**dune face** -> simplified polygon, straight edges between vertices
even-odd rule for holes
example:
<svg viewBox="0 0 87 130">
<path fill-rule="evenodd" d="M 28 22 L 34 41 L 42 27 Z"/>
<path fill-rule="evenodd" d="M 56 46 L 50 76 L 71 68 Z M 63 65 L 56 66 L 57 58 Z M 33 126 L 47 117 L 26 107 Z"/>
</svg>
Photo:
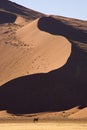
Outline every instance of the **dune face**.
<svg viewBox="0 0 87 130">
<path fill-rule="evenodd" d="M 7 23 L 13 23 L 16 19 L 16 15 L 6 12 L 2 11 L 0 11 L 0 24 Z"/>
<path fill-rule="evenodd" d="M 1 0 L 0 7 L 1 8 L 5 6 L 5 4 L 8 4 L 8 0 Z"/>
<path fill-rule="evenodd" d="M 22 25 L 22 26 L 28 22 L 32 21 L 42 16 L 44 16 L 44 14 L 34 11 L 30 9 L 28 9 L 22 6 L 18 5 L 15 3 L 8 0 L 1 0 L 0 5 L 0 24 L 7 23 L 15 23 L 16 20 L 16 24 Z"/>
<path fill-rule="evenodd" d="M 67 63 L 66 66 L 65 66 L 59 70 L 57 70 L 50 72 L 47 74 L 36 74 L 28 76 L 25 76 L 11 81 L 4 85 L 0 88 L 0 104 L 1 102 L 0 109 L 3 110 L 8 110 L 8 112 L 16 114 L 24 114 L 40 112 L 47 111 L 63 111 L 71 108 L 77 106 L 86 107 L 87 103 L 87 102 L 85 99 L 87 98 L 86 91 L 87 90 L 86 85 L 81 81 L 76 80 L 72 75 L 70 77 L 70 73 L 68 69 L 66 68 L 70 66 L 70 63 Z M 8 98 L 3 98 L 6 96 Z M 71 67 L 70 69 L 72 69 Z"/>
<path fill-rule="evenodd" d="M 34 50 L 35 50 L 35 54 L 33 54 L 33 56 L 34 60 L 36 56 L 36 60 L 38 57 L 39 63 L 37 60 L 35 64 L 37 64 L 38 68 L 39 69 L 34 71 L 39 72 L 48 72 L 52 70 L 57 69 L 63 66 L 67 61 L 70 55 L 71 51 L 71 43 L 69 43 L 69 41 L 65 38 L 61 36 L 57 36 L 44 32 L 40 30 L 39 31 L 38 24 L 39 20 L 37 20 L 33 22 L 32 23 L 25 26 L 21 29 L 19 29 L 17 33 L 17 37 L 24 43 L 25 43 L 25 46 L 30 46 L 28 47 Z M 35 70 L 35 65 L 34 68 Z"/>
<path fill-rule="evenodd" d="M 71 117 L 68 113 L 69 118 L 81 117 L 84 118 L 83 111 L 86 111 L 87 103 L 87 44 L 87 22 L 78 20 L 61 17 L 55 16 L 46 16 L 40 13 L 31 10 L 16 4 L 7 0 L 4 0 L 0 5 L 0 29 L 1 27 L 0 36 L 0 86 L 1 84 L 0 91 L 0 111 L 5 110 L 9 113 L 18 114 L 27 114 L 39 112 L 45 112 L 65 111 L 74 107 L 79 107 L 77 112 L 76 108 L 75 110 L 77 113 L 72 114 Z"/>
<path fill-rule="evenodd" d="M 79 29 L 79 32 L 78 29 L 72 26 L 68 25 L 65 25 L 67 24 L 63 22 L 59 19 L 55 19 L 54 17 L 50 16 L 48 17 L 43 17 L 39 20 L 38 25 L 39 29 L 43 31 L 45 31 L 52 34 L 57 35 L 61 35 L 67 38 L 67 39 L 81 42 L 87 43 L 87 33 L 83 32 L 83 30 Z"/>
<path fill-rule="evenodd" d="M 40 17 L 44 15 L 44 14 L 34 11 L 30 9 L 28 9 L 15 3 L 8 0 L 1 0 L 0 4 L 0 8 L 6 11 L 10 12 L 14 14 L 19 15 L 26 18 L 27 19 L 28 17 L 28 20 L 33 20 Z"/>
<path fill-rule="evenodd" d="M 86 119 L 87 117 L 87 113 L 86 115 L 87 111 L 87 107 L 83 109 L 78 112 L 77 112 L 74 114 L 70 115 L 69 119 L 70 118 L 75 119 L 83 119 L 81 118 Z"/>
</svg>

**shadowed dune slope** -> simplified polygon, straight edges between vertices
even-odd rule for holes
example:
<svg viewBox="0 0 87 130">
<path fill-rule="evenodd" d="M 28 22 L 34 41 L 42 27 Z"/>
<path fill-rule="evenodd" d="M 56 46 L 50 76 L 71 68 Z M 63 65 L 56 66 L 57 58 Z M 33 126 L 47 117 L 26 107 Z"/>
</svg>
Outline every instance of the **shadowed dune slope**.
<svg viewBox="0 0 87 130">
<path fill-rule="evenodd" d="M 0 85 L 1 83 L 0 92 L 0 110 L 7 110 L 7 112 L 17 114 L 23 114 L 40 112 L 51 111 L 59 111 L 66 110 L 79 106 L 79 109 L 84 109 L 87 105 L 87 48 L 87 28 L 83 29 L 81 26 L 77 27 L 78 21 L 74 27 L 72 20 L 71 23 L 73 24 L 68 24 L 67 20 L 63 21 L 60 18 L 58 19 L 51 16 L 48 17 L 43 17 L 32 22 L 26 25 L 20 29 L 17 25 L 9 25 L 9 27 L 6 25 L 3 26 L 0 35 L 3 37 L 0 37 L 0 52 L 1 50 L 0 59 Z M 23 14 L 26 9 L 22 8 L 24 12 L 16 12 L 16 13 L 21 14 L 26 16 L 28 14 Z M 15 13 L 15 6 L 14 8 L 9 8 Z M 16 26 L 17 31 L 13 31 Z M 6 6 L 7 11 L 9 6 L 8 2 L 8 7 Z M 21 7 L 17 5 L 18 9 Z"/>
<path fill-rule="evenodd" d="M 1 84 L 8 82 L 6 81 L 8 81 L 17 77 L 20 77 L 24 75 L 39 73 L 45 73 L 58 68 L 62 67 L 67 61 L 71 53 L 71 43 L 65 38 L 61 36 L 56 36 L 43 31 L 39 30 L 38 25 L 38 20 L 33 21 L 35 22 L 30 23 L 17 31 L 16 37 L 15 40 L 14 38 L 12 33 L 10 34 L 9 33 L 8 37 L 9 39 L 9 34 L 12 37 L 11 38 L 13 41 L 9 41 L 11 42 L 15 41 L 13 42 L 13 47 L 6 39 L 6 43 L 8 44 L 2 45 L 2 43 L 0 49 L 2 53 L 3 52 L 1 56 L 0 55 L 1 63 L 1 80 L 0 78 Z M 7 34 L 5 33 L 3 34 L 7 37 Z M 2 41 L 3 43 L 3 38 Z M 8 57 L 6 58 L 3 57 Z M 2 65 L 3 63 L 3 67 Z M 13 39 L 12 38 L 13 36 Z"/>
<path fill-rule="evenodd" d="M 78 27 L 78 28 L 75 26 L 73 26 L 73 22 L 71 22 L 71 26 L 70 24 L 69 26 L 70 23 L 68 23 L 66 18 L 66 23 L 64 22 L 63 21 L 63 20 L 56 18 L 55 18 L 51 16 L 47 17 L 43 17 L 39 19 L 41 20 L 38 21 L 38 28 L 43 31 L 56 35 L 61 35 L 67 38 L 67 39 L 81 42 L 87 43 L 87 32 L 83 30 Z M 78 26 L 79 22 L 78 20 L 78 22 L 76 21 Z M 67 25 L 67 23 L 69 24 Z"/>
<path fill-rule="evenodd" d="M 26 76 L 25 76 L 12 80 L 5 84 L 1 86 L 0 91 L 0 101 L 1 105 L 0 109 L 2 110 L 6 110 L 11 113 L 18 114 L 23 114 L 40 112 L 49 111 L 58 111 L 70 109 L 73 107 L 80 106 L 80 108 L 83 108 L 87 106 L 87 78 L 87 52 L 77 46 L 76 46 L 73 42 L 71 47 L 71 44 L 64 37 L 48 33 L 43 31 L 38 28 L 38 20 L 37 20 L 17 31 L 17 37 L 22 40 L 25 44 L 31 46 L 32 44 L 32 50 L 34 49 L 33 54 L 32 52 L 32 57 L 37 55 L 38 58 L 40 56 L 46 58 L 46 56 L 48 60 L 45 59 L 45 64 L 50 68 L 50 72 L 43 74 L 45 73 L 33 74 L 37 72 L 35 69 L 35 71 L 32 75 Z M 66 61 L 65 63 L 63 59 L 63 65 L 62 65 L 58 68 L 59 61 L 64 55 L 62 54 L 65 54 L 66 50 L 69 52 L 66 56 Z M 53 64 L 54 57 L 56 57 L 56 63 L 57 68 L 53 69 L 55 67 L 51 65 L 52 69 L 48 63 L 51 56 L 51 60 L 50 64 Z M 40 60 L 39 59 L 35 61 L 37 63 L 34 65 L 42 65 Z M 56 55 L 55 54 L 55 48 L 57 48 Z M 47 55 L 52 53 L 53 51 L 53 55 Z M 60 48 L 58 52 L 58 47 L 62 47 Z M 65 49 L 66 45 L 68 49 Z M 45 49 L 46 47 L 46 51 L 42 51 Z M 3 98 L 6 96 L 8 98 Z M 46 52 L 49 50 L 49 53 Z M 53 42 L 52 40 L 51 38 L 53 38 Z M 62 51 L 63 53 L 59 53 Z M 27 65 L 27 61 L 26 59 L 26 63 Z M 29 31 L 30 33 L 27 32 Z"/>
<path fill-rule="evenodd" d="M 44 16 L 44 14 L 38 12 L 31 9 L 26 8 L 22 6 L 8 0 L 1 0 L 0 5 L 0 24 L 9 23 L 14 23 L 20 25 L 24 25 L 36 19 L 42 17 L 40 16 Z"/>
<path fill-rule="evenodd" d="M 11 23 L 15 22 L 15 21 L 17 17 L 16 15 L 6 12 L 2 11 L 0 11 L 0 24 L 9 23 Z"/>
<path fill-rule="evenodd" d="M 87 73 L 82 75 L 82 72 L 78 72 L 78 70 L 77 66 L 80 67 L 79 65 L 81 65 L 80 60 L 79 58 L 78 60 L 79 55 L 81 56 L 78 49 L 74 47 L 72 47 L 72 51 L 71 55 L 68 60 L 66 64 L 67 65 L 65 65 L 59 69 L 53 71 L 46 74 L 34 74 L 29 76 L 25 76 L 11 81 L 1 86 L 0 91 L 0 109 L 3 110 L 7 110 L 7 111 L 15 114 L 19 114 L 32 113 L 47 111 L 57 111 L 66 110 L 76 106 L 80 106 L 82 108 L 83 106 L 83 108 L 87 106 L 87 83 L 86 76 L 87 78 Z"/>
<path fill-rule="evenodd" d="M 2 9 L 9 12 L 17 15 L 20 16 L 24 17 L 28 20 L 30 20 L 28 19 L 33 20 L 38 18 L 44 15 L 45 14 L 40 13 L 36 11 L 34 11 L 30 9 L 24 7 L 15 3 L 8 0 L 1 0 L 0 5 L 0 9 Z"/>
</svg>

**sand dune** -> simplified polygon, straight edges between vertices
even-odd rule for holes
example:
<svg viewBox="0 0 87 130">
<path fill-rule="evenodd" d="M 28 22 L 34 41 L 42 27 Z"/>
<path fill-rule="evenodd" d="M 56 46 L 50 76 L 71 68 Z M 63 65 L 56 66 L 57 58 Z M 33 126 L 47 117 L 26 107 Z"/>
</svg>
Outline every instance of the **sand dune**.
<svg viewBox="0 0 87 130">
<path fill-rule="evenodd" d="M 8 0 L 1 0 L 0 7 L 0 24 L 7 23 L 15 23 L 20 25 L 24 25 L 28 22 L 29 24 L 29 22 L 41 17 L 42 16 L 43 16 L 45 15 L 39 12 L 35 11 L 34 11 L 30 9 L 24 7 Z"/>
<path fill-rule="evenodd" d="M 26 19 L 20 16 L 17 16 L 17 17 L 14 23 L 20 25 L 24 26 L 25 25 L 30 22 L 32 21 L 27 19 Z"/>
<path fill-rule="evenodd" d="M 10 113 L 15 114 L 27 114 L 35 112 L 58 111 L 55 117 L 55 113 L 51 113 L 52 117 L 54 118 L 58 116 L 63 118 L 67 118 L 67 117 L 76 119 L 83 118 L 87 118 L 86 114 L 87 112 L 86 105 L 87 107 L 87 93 L 86 95 L 87 90 L 86 85 L 87 87 L 87 25 L 87 21 L 83 21 L 61 17 L 55 16 L 46 16 L 43 14 L 26 8 L 16 4 L 7 0 L 3 0 L 0 4 L 0 30 L 1 28 L 0 35 L 0 86 L 1 84 L 0 91 L 0 104 L 1 116 L 8 116 L 4 110 L 6 110 Z M 84 109 L 79 110 L 78 106 L 80 106 Z M 7 98 L 3 97 L 7 96 Z M 51 118 L 50 113 L 49 116 Z"/>
<path fill-rule="evenodd" d="M 64 65 L 67 61 L 70 55 L 71 51 L 71 45 L 69 41 L 65 38 L 61 36 L 56 36 L 39 30 L 37 26 L 37 24 L 38 20 L 37 20 L 25 26 L 17 31 L 17 37 L 18 38 L 14 39 L 14 31 L 11 35 L 12 35 L 11 37 L 12 45 L 9 44 L 9 41 L 5 41 L 8 42 L 7 45 L 1 45 L 0 49 L 5 52 L 0 56 L 1 58 L 1 66 L 3 63 L 3 67 L 2 65 L 1 70 L 3 70 L 1 74 L 1 82 L 7 82 L 7 81 L 12 79 L 13 78 L 19 77 L 23 75 L 31 74 L 36 73 L 41 73 L 41 72 L 45 73 L 55 69 L 59 68 Z M 5 36 L 6 35 L 7 37 L 7 34 L 3 35 Z M 7 56 L 6 60 L 4 57 L 6 57 Z M 9 34 L 10 36 L 10 32 L 9 31 Z M 13 40 L 12 38 L 13 35 Z M 9 30 L 11 31 L 13 30 Z"/>
<path fill-rule="evenodd" d="M 8 0 L 1 0 L 0 7 L 0 9 L 4 9 L 2 10 L 7 11 L 14 14 L 18 16 L 21 16 L 29 20 L 33 20 L 38 18 L 44 15 L 44 14 L 41 13 L 33 10 L 31 9 L 29 9 L 27 8 L 17 4 Z"/>
<path fill-rule="evenodd" d="M 59 68 L 64 65 L 67 61 L 68 57 L 69 58 L 71 51 L 71 45 L 67 39 L 61 36 L 56 36 L 42 31 L 38 29 L 38 20 L 37 20 L 33 22 L 28 25 L 23 27 L 23 28 L 18 30 L 17 35 L 17 36 L 21 42 L 22 41 L 25 45 L 25 46 L 29 46 L 29 48 L 34 49 L 35 49 L 36 54 L 35 52 L 33 55 L 33 57 L 37 55 L 37 57 L 41 57 L 43 59 L 42 62 L 40 58 L 39 58 L 36 64 L 38 64 L 43 68 L 42 64 L 44 64 L 44 68 L 48 68 L 47 69 L 43 69 L 41 72 L 49 71 Z"/>
</svg>

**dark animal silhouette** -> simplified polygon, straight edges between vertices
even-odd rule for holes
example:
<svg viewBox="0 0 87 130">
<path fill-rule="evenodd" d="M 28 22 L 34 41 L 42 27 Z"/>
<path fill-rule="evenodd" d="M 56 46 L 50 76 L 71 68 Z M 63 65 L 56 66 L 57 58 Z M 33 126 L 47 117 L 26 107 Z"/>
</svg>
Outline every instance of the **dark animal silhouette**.
<svg viewBox="0 0 87 130">
<path fill-rule="evenodd" d="M 34 124 L 36 122 L 38 122 L 39 118 L 37 117 L 38 118 L 34 118 L 33 120 Z"/>
</svg>

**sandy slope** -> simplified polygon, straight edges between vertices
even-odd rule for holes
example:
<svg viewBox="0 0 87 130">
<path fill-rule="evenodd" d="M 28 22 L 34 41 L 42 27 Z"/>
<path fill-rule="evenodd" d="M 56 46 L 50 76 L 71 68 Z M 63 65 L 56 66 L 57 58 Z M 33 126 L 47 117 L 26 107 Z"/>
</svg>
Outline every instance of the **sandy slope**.
<svg viewBox="0 0 87 130">
<path fill-rule="evenodd" d="M 74 114 L 70 115 L 69 118 L 74 119 L 84 119 L 82 118 L 86 119 L 85 118 L 87 119 L 87 107 L 85 108 L 81 110 L 80 110 Z"/>
<path fill-rule="evenodd" d="M 47 70 L 44 69 L 43 72 L 48 71 L 50 71 L 54 69 L 59 68 L 65 64 L 67 60 L 70 55 L 71 51 L 71 45 L 67 39 L 61 36 L 57 36 L 53 35 L 50 34 L 39 30 L 37 26 L 38 26 L 37 23 L 38 25 L 38 20 L 35 21 L 30 24 L 23 27 L 22 29 L 18 30 L 17 34 L 17 38 L 18 37 L 20 41 L 24 42 L 25 46 L 29 46 L 29 48 L 34 49 L 36 50 L 34 51 L 38 51 L 34 54 L 38 56 L 36 57 L 42 57 L 43 61 L 41 61 L 42 60 L 40 59 L 39 59 L 40 61 L 39 61 L 38 60 L 40 67 L 42 63 L 43 62 L 45 68 L 46 66 Z M 51 68 L 52 67 L 54 68 Z"/>
<path fill-rule="evenodd" d="M 67 98 L 71 97 L 70 99 L 72 102 L 74 105 L 72 109 L 59 112 L 38 114 L 42 118 L 50 118 L 48 119 L 54 118 L 58 119 L 61 118 L 63 119 L 68 117 L 74 119 L 87 118 L 87 107 L 86 109 L 87 102 L 85 101 L 87 97 L 86 92 L 87 79 L 86 81 L 87 73 L 87 28 L 87 22 L 85 21 L 76 20 L 57 16 L 43 17 L 39 19 L 43 14 L 34 11 L 21 6 L 7 0 L 3 0 L 0 4 L 0 84 L 1 86 L 11 80 L 20 77 L 27 75 L 30 75 L 29 80 L 32 87 L 36 92 L 35 87 L 30 78 L 34 77 L 34 81 L 39 88 L 39 90 L 41 85 L 44 86 L 44 82 L 40 85 L 39 80 L 40 76 L 47 80 L 43 80 L 49 83 L 50 79 L 55 78 L 51 82 L 53 86 L 47 86 L 54 88 L 51 90 L 57 90 L 60 96 L 57 95 L 57 102 L 59 101 L 61 105 L 61 99 L 58 98 L 63 95 L 62 99 L 64 99 L 64 94 L 67 102 Z M 13 84 L 8 83 L 7 86 L 3 86 L 3 89 L 0 89 L 0 93 L 2 96 L 2 98 L 0 97 L 1 102 L 0 107 L 3 103 L 3 95 L 6 94 L 8 95 L 7 101 L 9 102 L 5 104 L 9 104 L 10 100 L 9 99 L 9 94 L 11 92 L 16 93 L 18 89 L 18 85 L 20 89 L 20 83 L 15 85 L 14 87 L 14 83 L 12 80 Z M 7 118 L 13 116 L 4 111 L 0 111 L 0 118 L 5 117 Z M 80 105 L 85 106 L 81 110 L 76 107 Z M 49 74 L 44 76 L 39 75 L 39 73 Z M 14 89 L 9 90 L 11 86 L 9 84 L 13 86 Z M 62 91 L 61 96 L 58 90 Z M 76 99 L 72 99 L 72 97 L 78 97 Z M 35 75 L 31 75 L 37 73 L 36 79 Z M 22 98 L 22 90 L 20 95 Z M 13 107 L 17 102 L 13 103 Z M 47 79 L 44 77 L 46 76 L 49 78 Z M 16 95 L 19 97 L 19 93 Z M 0 110 L 6 110 L 1 108 Z M 45 82 L 45 87 L 47 87 Z M 13 97 L 15 95 L 10 95 Z M 53 97 L 52 100 L 56 98 Z M 28 88 L 28 92 L 30 92 L 29 90 Z M 69 94 L 67 97 L 67 93 Z M 15 90 L 16 87 L 16 91 Z"/>
<path fill-rule="evenodd" d="M 64 37 L 59 35 L 54 35 L 44 31 L 41 31 L 38 27 L 38 19 L 28 24 L 21 28 L 20 27 L 19 25 L 11 24 L 6 24 L 3 26 L 0 27 L 2 28 L 0 34 L 1 35 L 0 40 L 0 53 L 1 51 L 0 60 L 0 73 L 0 83 L 1 85 L 12 79 L 26 75 L 28 75 L 38 73 L 46 73 L 53 70 L 60 68 L 66 64 L 68 59 L 71 55 L 72 51 L 71 53 L 72 46 L 70 42 Z M 85 117 L 83 113 L 84 112 L 85 114 L 85 110 L 83 108 L 83 112 L 81 112 L 80 114 L 79 109 L 75 108 L 73 109 L 71 109 L 64 112 L 53 113 L 43 114 L 39 117 L 43 118 L 41 119 L 49 117 L 49 119 L 54 118 L 65 118 L 69 117 L 71 118 L 80 117 L 84 118 Z M 6 117 L 11 116 L 2 111 L 1 114 L 2 117 L 2 115 Z M 19 22 L 23 20 L 24 19 L 19 18 Z M 73 115 L 76 114 L 76 116 Z"/>
<path fill-rule="evenodd" d="M 79 119 L 84 122 L 85 121 L 87 121 L 87 113 L 86 115 L 87 111 L 87 108 L 81 109 L 83 110 L 78 109 L 78 107 L 76 107 L 65 111 L 53 112 L 44 112 L 40 113 L 28 114 L 21 114 L 23 115 L 19 114 L 18 115 L 7 113 L 7 111 L 3 110 L 4 111 L 0 111 L 0 121 L 2 122 L 8 120 L 6 121 L 10 121 L 17 122 L 15 121 L 19 120 L 19 122 L 23 121 L 25 122 L 27 118 L 27 121 L 33 121 L 34 118 L 38 118 L 40 122 L 41 121 L 45 122 L 56 121 L 54 122 L 58 121 L 62 121 L 66 122 L 64 121 L 68 122 L 70 119 L 73 123 L 75 118 L 76 119 L 75 122 L 76 120 L 79 121 Z"/>
<path fill-rule="evenodd" d="M 15 19 L 15 24 L 17 24 L 23 26 L 28 23 L 32 21 L 27 19 L 26 19 L 20 16 L 17 16 L 16 21 Z"/>
<path fill-rule="evenodd" d="M 12 79 L 26 75 L 29 75 L 37 73 L 47 73 L 50 71 L 55 70 L 64 66 L 67 62 L 70 57 L 72 52 L 71 53 L 72 46 L 70 42 L 63 36 L 59 35 L 54 35 L 44 31 L 41 31 L 38 27 L 38 19 L 28 24 L 21 28 L 19 25 L 20 22 L 24 23 L 24 19 L 20 19 L 22 18 L 20 16 L 16 22 L 18 22 L 18 25 L 12 24 L 3 24 L 5 25 L 1 26 L 0 39 L 0 67 L 0 85 L 1 85 Z M 46 113 L 39 115 L 41 119 L 45 119 L 49 117 L 49 119 L 54 118 L 58 119 L 61 118 L 61 119 L 66 118 L 72 118 L 77 119 L 82 118 L 86 118 L 86 109 L 79 110 L 78 108 L 74 108 L 66 111 L 62 111 L 57 113 Z M 9 116 L 11 119 L 11 115 L 7 114 L 5 111 L 1 111 L 1 116 L 8 118 Z"/>
<path fill-rule="evenodd" d="M 68 40 L 61 36 L 56 36 L 40 31 L 37 27 L 37 25 L 38 19 L 30 24 L 25 26 L 21 29 L 18 30 L 17 35 L 19 37 L 15 38 L 14 35 L 15 32 L 12 32 L 12 26 L 10 26 L 10 29 L 8 34 L 5 33 L 6 31 L 6 27 L 4 27 L 1 34 L 2 36 L 0 47 L 1 56 L 0 54 L 1 63 L 0 61 L 1 69 L 0 67 L 1 73 L 0 72 L 1 77 L 0 80 L 0 84 L 5 83 L 9 80 L 25 75 L 34 73 L 38 73 L 43 72 L 43 73 L 59 68 L 65 64 L 70 55 L 71 51 L 71 45 Z M 8 40 L 5 41 L 4 37 L 6 36 Z M 11 37 L 11 41 L 9 41 L 9 34 Z M 3 43 L 6 42 L 5 44 Z M 10 44 L 11 42 L 11 46 Z M 4 36 L 3 34 L 4 33 Z"/>
</svg>

